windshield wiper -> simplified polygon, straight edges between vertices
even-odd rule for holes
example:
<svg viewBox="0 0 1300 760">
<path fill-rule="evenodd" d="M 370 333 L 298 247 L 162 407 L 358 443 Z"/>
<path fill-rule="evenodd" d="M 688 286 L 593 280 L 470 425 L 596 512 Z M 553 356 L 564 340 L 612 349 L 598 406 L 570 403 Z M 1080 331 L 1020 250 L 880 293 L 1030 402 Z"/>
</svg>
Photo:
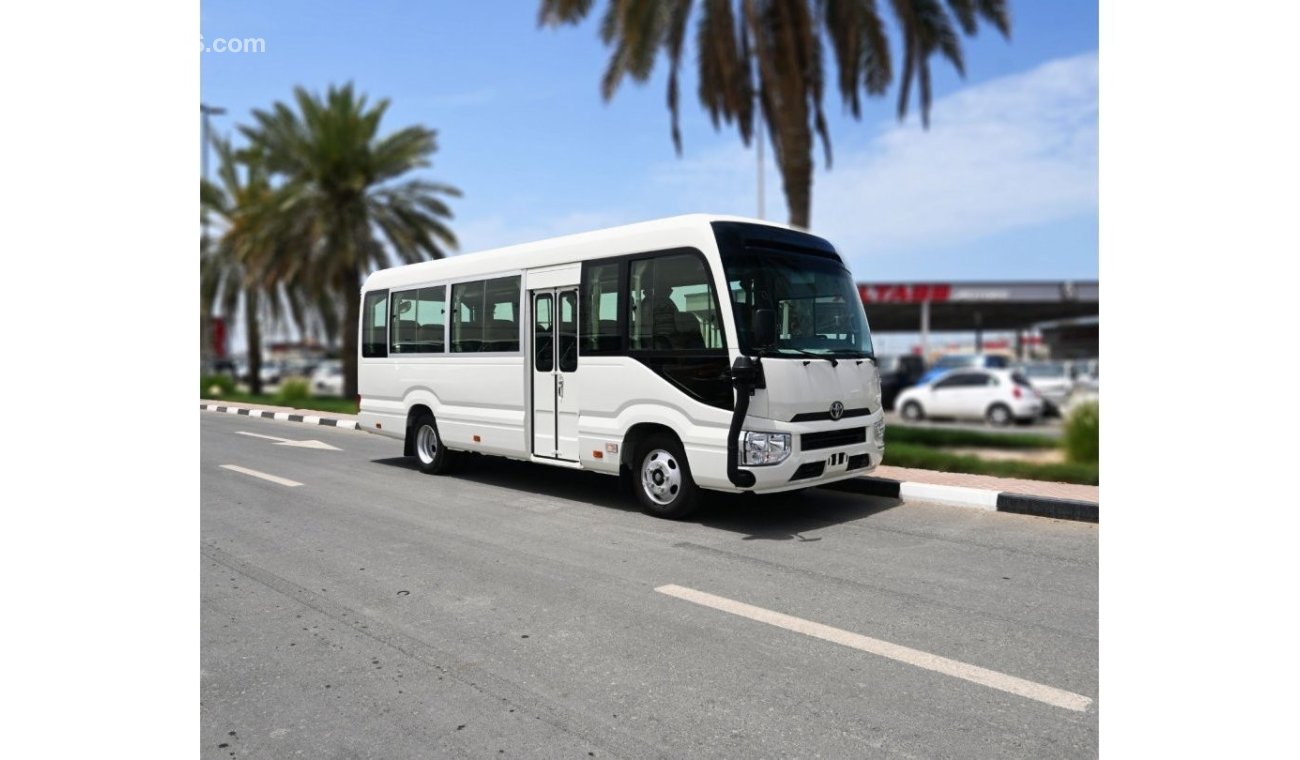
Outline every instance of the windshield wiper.
<svg viewBox="0 0 1300 760">
<path fill-rule="evenodd" d="M 778 351 L 791 351 L 806 356 L 818 359 L 829 361 L 833 367 L 838 367 L 838 361 L 832 356 L 825 354 L 818 354 L 801 349 L 787 346 L 784 346 L 774 349 Z"/>
</svg>

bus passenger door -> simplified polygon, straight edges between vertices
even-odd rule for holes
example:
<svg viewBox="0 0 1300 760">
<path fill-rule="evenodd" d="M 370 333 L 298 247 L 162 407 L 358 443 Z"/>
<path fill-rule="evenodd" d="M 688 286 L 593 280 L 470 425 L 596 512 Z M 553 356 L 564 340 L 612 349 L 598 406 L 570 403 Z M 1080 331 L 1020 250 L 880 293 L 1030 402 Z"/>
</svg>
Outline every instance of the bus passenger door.
<svg viewBox="0 0 1300 760">
<path fill-rule="evenodd" d="M 578 297 L 576 289 L 533 290 L 533 365 L 532 369 L 533 391 L 533 452 L 535 456 L 578 461 L 577 421 L 578 413 L 576 373 L 578 362 Z"/>
<path fill-rule="evenodd" d="M 557 456 L 556 437 L 555 344 L 555 318 L 554 291 L 534 291 L 533 297 L 532 384 L 532 451 L 535 456 L 553 457 Z"/>
<path fill-rule="evenodd" d="M 577 378 L 578 360 L 578 291 L 574 289 L 558 290 L 557 297 L 556 388 L 556 411 L 557 427 L 556 434 L 558 458 L 575 461 L 579 460 L 578 441 L 578 398 L 581 394 Z"/>
</svg>

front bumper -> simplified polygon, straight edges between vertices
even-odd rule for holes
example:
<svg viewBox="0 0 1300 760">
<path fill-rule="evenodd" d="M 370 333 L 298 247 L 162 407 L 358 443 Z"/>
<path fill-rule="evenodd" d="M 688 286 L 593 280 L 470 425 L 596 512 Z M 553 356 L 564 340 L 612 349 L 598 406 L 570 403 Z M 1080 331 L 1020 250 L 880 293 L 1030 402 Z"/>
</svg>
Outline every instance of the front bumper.
<svg viewBox="0 0 1300 760">
<path fill-rule="evenodd" d="M 739 469 L 753 473 L 756 483 L 746 490 L 762 494 L 811 487 L 869 473 L 880 464 L 884 453 L 884 422 L 882 410 L 877 410 L 874 414 L 831 422 L 788 423 L 772 420 L 749 418 L 742 428 L 747 431 L 791 433 L 791 453 L 783 462 L 774 465 L 754 466 L 741 465 Z"/>
</svg>

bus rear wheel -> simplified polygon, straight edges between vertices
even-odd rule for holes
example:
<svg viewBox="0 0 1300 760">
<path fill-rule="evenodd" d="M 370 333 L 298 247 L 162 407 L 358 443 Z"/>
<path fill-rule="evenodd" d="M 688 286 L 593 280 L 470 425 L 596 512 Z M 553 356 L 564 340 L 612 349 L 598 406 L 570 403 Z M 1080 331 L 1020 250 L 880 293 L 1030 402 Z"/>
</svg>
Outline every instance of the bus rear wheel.
<svg viewBox="0 0 1300 760">
<path fill-rule="evenodd" d="M 689 516 L 698 508 L 700 497 L 698 486 L 694 483 L 682 446 L 675 436 L 659 433 L 648 437 L 638 446 L 634 460 L 633 489 L 640 506 L 646 514 L 667 519 L 679 519 Z"/>
<path fill-rule="evenodd" d="M 414 443 L 415 456 L 421 471 L 428 474 L 446 474 L 450 469 L 453 457 L 443 444 L 438 433 L 434 417 L 427 413 L 420 416 L 415 422 L 412 432 Z"/>
</svg>

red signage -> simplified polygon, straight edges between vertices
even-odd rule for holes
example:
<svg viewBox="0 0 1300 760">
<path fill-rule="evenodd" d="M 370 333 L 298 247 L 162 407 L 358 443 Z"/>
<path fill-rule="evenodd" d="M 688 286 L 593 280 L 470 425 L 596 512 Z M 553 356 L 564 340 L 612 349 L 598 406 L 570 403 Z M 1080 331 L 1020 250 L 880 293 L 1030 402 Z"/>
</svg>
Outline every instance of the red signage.
<svg viewBox="0 0 1300 760">
<path fill-rule="evenodd" d="M 227 332 L 225 320 L 222 317 L 211 317 L 212 339 L 212 347 L 217 358 L 226 358 L 227 354 Z"/>
<path fill-rule="evenodd" d="M 859 289 L 863 303 L 921 303 L 927 301 L 937 302 L 948 301 L 951 294 L 952 286 L 948 284 L 898 284 L 880 285 L 860 284 Z"/>
</svg>

